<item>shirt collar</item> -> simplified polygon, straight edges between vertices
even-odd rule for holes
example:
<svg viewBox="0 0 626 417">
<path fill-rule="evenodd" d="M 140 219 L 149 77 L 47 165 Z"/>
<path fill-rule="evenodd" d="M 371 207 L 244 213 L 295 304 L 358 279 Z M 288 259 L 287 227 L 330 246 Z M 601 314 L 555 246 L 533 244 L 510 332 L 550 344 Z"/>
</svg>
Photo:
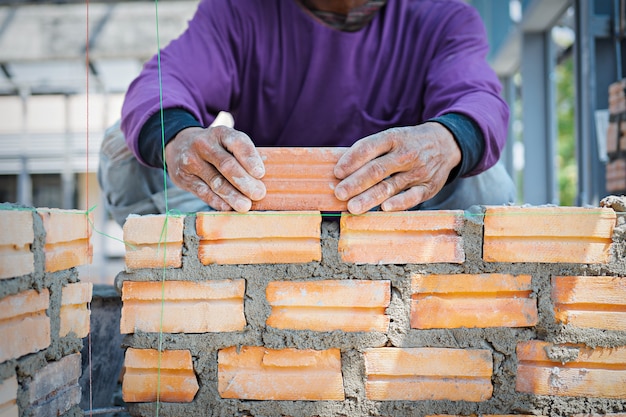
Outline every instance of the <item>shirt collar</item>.
<svg viewBox="0 0 626 417">
<path fill-rule="evenodd" d="M 334 28 L 342 31 L 351 32 L 357 31 L 365 26 L 376 16 L 379 11 L 387 2 L 387 0 L 369 0 L 364 4 L 352 10 L 346 15 L 330 12 L 318 10 L 314 8 L 309 0 L 300 0 L 301 4 L 318 18 L 326 24 Z"/>
</svg>

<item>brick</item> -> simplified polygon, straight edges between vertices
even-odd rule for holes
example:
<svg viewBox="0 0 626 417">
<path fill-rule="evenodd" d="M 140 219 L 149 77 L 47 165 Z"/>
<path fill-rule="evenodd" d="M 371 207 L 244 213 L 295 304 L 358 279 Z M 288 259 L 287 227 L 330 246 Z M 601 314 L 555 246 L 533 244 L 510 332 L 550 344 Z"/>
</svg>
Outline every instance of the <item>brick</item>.
<svg viewBox="0 0 626 417">
<path fill-rule="evenodd" d="M 617 399 L 626 399 L 626 347 L 608 348 L 590 348 L 581 346 L 565 345 L 553 345 L 549 343 L 540 341 L 519 342 L 516 349 L 518 360 L 516 391 L 541 395 L 548 395 L 582 397 L 597 397 Z M 567 356 L 567 361 L 563 362 L 557 358 L 551 358 L 549 352 L 554 351 L 561 352 L 565 349 L 572 350 Z"/>
<path fill-rule="evenodd" d="M 0 363 L 10 359 L 16 359 L 26 354 L 33 353 L 48 347 L 51 341 L 50 326 L 50 318 L 45 314 L 49 306 L 49 291 L 45 289 L 40 292 L 33 290 L 28 290 L 12 296 L 8 296 L 0 300 L 0 346 Z"/>
<path fill-rule="evenodd" d="M 60 311 L 60 337 L 63 337 L 72 332 L 79 338 L 85 337 L 89 334 L 90 328 L 90 311 L 87 307 L 87 303 L 90 303 L 92 298 L 92 283 L 72 283 L 62 288 L 62 301 Z"/>
<path fill-rule="evenodd" d="M 340 330 L 348 332 L 368 332 L 372 331 L 387 332 L 389 325 L 389 317 L 385 313 L 385 309 L 389 306 L 391 295 L 390 281 L 344 280 L 325 280 L 323 281 L 305 281 L 269 282 L 266 291 L 266 298 L 272 309 L 271 314 L 267 321 L 267 325 L 275 328 L 320 331 L 329 331 Z"/>
<path fill-rule="evenodd" d="M 0 279 L 17 277 L 34 272 L 34 256 L 30 249 L 34 239 L 33 222 L 33 215 L 31 211 L 6 210 L 0 210 L 0 239 Z"/>
<path fill-rule="evenodd" d="M 487 207 L 484 222 L 484 235 L 483 258 L 489 262 L 537 262 L 554 263 L 558 262 L 575 263 L 606 263 L 609 259 L 609 250 L 614 226 L 616 222 L 616 214 L 612 209 L 606 208 L 550 207 L 494 207 Z"/>
<path fill-rule="evenodd" d="M 253 202 L 252 210 L 263 211 L 267 210 L 314 211 L 347 211 L 347 203 L 337 199 L 334 194 L 334 190 L 339 181 L 334 174 L 334 167 L 346 149 L 338 147 L 328 148 L 314 148 L 298 147 L 294 148 L 276 147 L 265 148 L 261 146 L 258 150 L 264 162 L 266 171 L 263 181 L 267 191 L 266 195 L 262 200 Z"/>
<path fill-rule="evenodd" d="M 219 212 L 198 213 L 196 227 L 200 239 L 198 256 L 202 264 L 254 264 L 277 263 L 303 263 L 321 260 L 321 212 L 303 211 L 301 212 L 251 212 L 247 213 Z"/>
<path fill-rule="evenodd" d="M 218 392 L 222 398 L 230 398 L 260 400 L 344 400 L 340 353 L 339 349 L 330 349 L 321 351 L 311 350 L 281 349 L 277 350 L 251 346 L 244 346 L 239 349 L 235 346 L 218 351 Z"/>
<path fill-rule="evenodd" d="M 626 160 L 622 159 L 617 159 L 617 160 L 606 163 L 606 187 L 608 192 L 622 191 L 626 190 Z"/>
<path fill-rule="evenodd" d="M 552 278 L 552 297 L 556 320 L 562 323 L 585 328 L 595 328 L 609 330 L 626 331 L 626 278 L 602 276 L 597 277 L 587 276 L 561 276 Z"/>
<path fill-rule="evenodd" d="M 159 359 L 159 351 L 152 349 L 140 349 L 128 348 L 125 357 L 125 371 L 122 386 L 122 393 L 124 402 L 153 402 L 157 400 L 157 389 L 159 402 L 175 402 L 184 403 L 193 401 L 199 387 L 193 368 L 191 353 L 187 350 L 166 350 L 161 353 Z"/>
<path fill-rule="evenodd" d="M 73 210 L 45 209 L 38 209 L 37 212 L 42 219 L 46 233 L 44 249 L 45 261 L 45 272 L 52 272 L 69 269 L 74 267 L 91 263 L 93 249 L 90 241 L 91 233 L 90 219 L 94 216 L 89 213 L 89 220 L 85 211 Z"/>
<path fill-rule="evenodd" d="M 538 320 L 538 316 L 536 299 L 532 297 L 531 276 L 527 275 L 516 276 L 505 274 L 483 274 L 477 275 L 460 274 L 456 275 L 416 275 L 412 276 L 411 327 L 416 329 L 453 328 L 521 327 L 534 326 Z"/>
<path fill-rule="evenodd" d="M 171 267 L 178 268 L 182 266 L 182 255 L 184 216 L 158 215 L 148 215 L 144 216 L 129 216 L 123 227 L 123 234 L 126 245 L 125 263 L 128 269 L 155 268 Z"/>
<path fill-rule="evenodd" d="M 43 368 L 37 371 L 32 379 L 27 385 L 29 409 L 31 415 L 39 417 L 50 417 L 62 415 L 74 406 L 79 404 L 81 397 L 81 389 L 78 383 L 81 373 L 81 356 L 78 352 L 65 357 L 55 362 L 51 362 Z"/>
<path fill-rule="evenodd" d="M 455 232 L 463 225 L 463 211 L 436 211 L 404 212 L 371 212 L 360 215 L 341 214 L 339 249 L 341 259 L 345 262 L 361 264 L 452 263 L 464 263 L 465 257 L 461 237 Z"/>
<path fill-rule="evenodd" d="M 0 417 L 19 417 L 19 412 L 17 404 L 17 396 L 18 384 L 17 379 L 14 375 L 13 377 L 6 379 L 0 383 Z"/>
<path fill-rule="evenodd" d="M 245 280 L 221 280 L 198 282 L 177 281 L 157 282 L 123 282 L 122 299 L 123 303 L 120 328 L 122 334 L 133 333 L 139 331 L 145 332 L 188 333 L 221 332 L 242 331 L 246 324 L 243 299 L 245 290 Z"/>
<path fill-rule="evenodd" d="M 386 347 L 367 349 L 364 353 L 366 378 L 365 386 L 367 399 L 382 401 L 396 401 L 442 400 L 480 402 L 491 398 L 493 390 L 491 381 L 492 371 L 492 356 L 489 350 L 475 349 L 419 348 L 397 348 Z"/>
</svg>

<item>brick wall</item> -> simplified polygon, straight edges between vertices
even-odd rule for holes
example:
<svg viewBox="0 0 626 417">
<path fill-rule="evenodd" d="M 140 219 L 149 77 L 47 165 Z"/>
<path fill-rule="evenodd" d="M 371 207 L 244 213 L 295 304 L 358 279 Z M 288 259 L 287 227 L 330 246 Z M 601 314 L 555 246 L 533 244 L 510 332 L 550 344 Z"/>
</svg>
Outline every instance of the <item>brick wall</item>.
<svg viewBox="0 0 626 417">
<path fill-rule="evenodd" d="M 91 299 L 91 284 L 78 282 L 78 273 L 74 267 L 91 262 L 90 225 L 85 213 L 71 210 L 29 209 L 0 204 L 0 417 L 12 417 L 83 416 L 79 406 L 81 391 L 78 381 L 81 373 L 81 358 L 82 338 L 89 333 L 89 313 L 86 305 Z"/>
<path fill-rule="evenodd" d="M 626 87 L 626 79 L 614 83 L 609 86 L 609 125 L 607 131 L 606 147 L 609 160 L 606 165 L 606 188 L 609 193 L 626 193 L 626 97 L 625 93 Z"/>
<path fill-rule="evenodd" d="M 621 199 L 609 199 L 603 208 L 543 207 L 475 207 L 468 211 L 381 213 L 322 217 L 318 212 L 200 213 L 188 216 L 149 216 L 129 218 L 124 226 L 127 268 L 115 279 L 123 301 L 121 328 L 126 349 L 123 395 L 133 416 L 154 416 L 158 404 L 160 416 L 415 416 L 438 415 L 626 415 L 626 217 Z"/>
</svg>

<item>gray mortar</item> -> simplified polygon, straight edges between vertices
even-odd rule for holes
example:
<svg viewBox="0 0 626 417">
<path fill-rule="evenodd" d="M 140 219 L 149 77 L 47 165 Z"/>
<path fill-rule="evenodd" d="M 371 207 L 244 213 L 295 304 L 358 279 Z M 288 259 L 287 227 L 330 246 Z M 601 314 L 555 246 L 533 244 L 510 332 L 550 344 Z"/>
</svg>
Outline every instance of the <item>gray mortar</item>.
<svg viewBox="0 0 626 417">
<path fill-rule="evenodd" d="M 465 213 L 463 225 L 457 232 L 462 235 L 466 261 L 461 264 L 380 265 L 355 265 L 342 263 L 338 251 L 339 226 L 337 222 L 323 221 L 322 226 L 322 261 L 303 264 L 253 265 L 201 265 L 197 257 L 198 239 L 195 230 L 195 216 L 189 216 L 185 221 L 182 268 L 166 270 L 166 279 L 196 281 L 224 279 L 246 279 L 245 306 L 247 325 L 243 332 L 195 334 L 164 334 L 161 339 L 163 349 L 190 349 L 200 388 L 193 402 L 186 404 L 160 403 L 161 416 L 243 416 L 266 417 L 289 416 L 298 417 L 321 416 L 420 416 L 436 414 L 537 414 L 556 416 L 577 414 L 623 412 L 626 408 L 626 401 L 597 398 L 580 398 L 531 395 L 515 391 L 517 360 L 515 348 L 519 342 L 538 339 L 556 343 L 581 343 L 593 347 L 626 346 L 626 332 L 581 329 L 556 323 L 551 300 L 551 277 L 561 275 L 596 275 L 626 276 L 626 262 L 622 258 L 626 252 L 626 216 L 620 214 L 613 238 L 612 259 L 605 265 L 515 263 L 487 263 L 482 260 L 482 246 L 484 207 L 473 207 Z M 379 346 L 469 348 L 490 350 L 493 358 L 493 395 L 491 399 L 478 403 L 462 401 L 396 401 L 378 402 L 365 399 L 363 350 Z M 421 274 L 499 273 L 532 275 L 532 296 L 537 298 L 539 322 L 533 328 L 495 328 L 414 330 L 410 328 L 409 318 L 412 274 Z M 217 391 L 217 351 L 222 348 L 242 345 L 263 346 L 270 348 L 326 349 L 332 347 L 341 349 L 345 401 L 254 401 L 221 399 Z M 270 281 L 317 280 L 324 279 L 390 280 L 391 284 L 391 302 L 386 312 L 390 317 L 389 333 L 358 333 L 297 331 L 266 327 L 265 322 L 271 311 L 265 297 L 265 289 Z M 124 281 L 154 281 L 162 278 L 162 269 L 121 272 L 116 279 L 118 290 Z M 125 336 L 124 345 L 140 348 L 159 348 L 159 335 L 155 333 L 139 333 Z M 157 407 L 154 403 L 128 405 L 133 416 L 153 416 Z M 563 347 L 550 350 L 549 357 L 561 361 L 571 360 L 573 351 Z M 624 201 L 611 202 L 611 207 L 617 207 Z"/>
</svg>

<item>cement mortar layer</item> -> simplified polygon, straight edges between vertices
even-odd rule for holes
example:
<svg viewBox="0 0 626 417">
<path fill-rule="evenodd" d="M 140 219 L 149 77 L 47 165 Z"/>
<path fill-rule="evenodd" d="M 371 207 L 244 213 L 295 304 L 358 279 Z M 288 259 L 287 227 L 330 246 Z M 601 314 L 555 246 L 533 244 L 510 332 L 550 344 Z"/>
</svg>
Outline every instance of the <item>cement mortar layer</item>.
<svg viewBox="0 0 626 417">
<path fill-rule="evenodd" d="M 339 226 L 337 222 L 324 221 L 322 225 L 322 261 L 302 264 L 248 265 L 202 265 L 198 259 L 198 238 L 195 232 L 195 216 L 186 218 L 182 268 L 162 270 L 156 269 L 120 273 L 116 280 L 118 291 L 124 280 L 140 281 L 175 280 L 199 281 L 221 279 L 246 279 L 245 312 L 247 325 L 243 332 L 198 334 L 169 334 L 141 333 L 125 336 L 124 345 L 139 348 L 157 348 L 161 342 L 163 349 L 190 349 L 201 388 L 193 402 L 188 404 L 159 404 L 159 411 L 164 416 L 281 416 L 305 417 L 312 416 L 417 416 L 437 414 L 540 414 L 554 416 L 577 414 L 620 412 L 626 410 L 626 400 L 534 396 L 514 391 L 517 362 L 515 348 L 518 342 L 537 339 L 561 343 L 582 343 L 591 346 L 613 347 L 626 345 L 626 332 L 581 329 L 556 324 L 551 298 L 551 277 L 562 275 L 596 275 L 626 276 L 626 267 L 619 255 L 625 248 L 622 214 L 614 236 L 611 261 L 607 265 L 515 263 L 487 263 L 482 260 L 483 207 L 474 207 L 466 212 L 464 225 L 458 232 L 462 235 L 466 259 L 463 264 L 357 265 L 342 263 L 338 251 Z M 442 401 L 399 401 L 377 402 L 365 399 L 363 349 L 380 346 L 470 348 L 489 349 L 493 357 L 493 397 L 481 403 Z M 537 298 L 539 323 L 533 328 L 504 328 L 415 330 L 410 328 L 411 275 L 422 274 L 499 273 L 532 275 L 533 296 Z M 225 347 L 242 345 L 265 346 L 269 348 L 327 349 L 333 347 L 341 349 L 346 401 L 251 401 L 222 399 L 217 392 L 217 351 Z M 391 320 L 388 333 L 356 333 L 283 330 L 266 327 L 264 323 L 272 310 L 264 297 L 267 284 L 272 281 L 317 280 L 324 279 L 347 279 L 390 280 L 392 287 L 391 303 L 386 312 Z M 134 416 L 153 416 L 156 404 L 132 404 L 129 409 Z M 572 353 L 565 349 L 552 352 L 559 360 Z"/>
</svg>

